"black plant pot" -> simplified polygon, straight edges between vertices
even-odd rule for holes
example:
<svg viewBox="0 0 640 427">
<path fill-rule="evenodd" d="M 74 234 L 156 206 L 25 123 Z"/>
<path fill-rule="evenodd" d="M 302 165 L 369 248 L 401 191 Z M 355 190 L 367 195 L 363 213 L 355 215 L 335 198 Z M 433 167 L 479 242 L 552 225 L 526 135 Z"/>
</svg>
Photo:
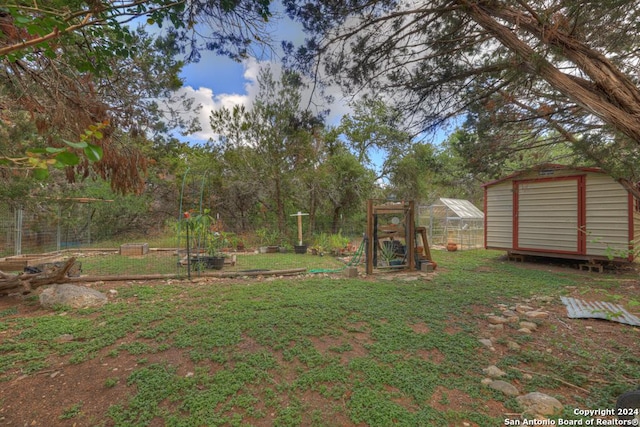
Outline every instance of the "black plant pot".
<svg viewBox="0 0 640 427">
<path fill-rule="evenodd" d="M 297 254 L 306 254 L 307 252 L 307 245 L 295 245 L 294 248 L 294 252 Z"/>
<path fill-rule="evenodd" d="M 223 268 L 225 259 L 224 257 L 212 256 L 208 256 L 204 256 L 196 257 L 191 258 L 191 264 L 194 265 L 199 262 L 205 267 L 203 268 L 220 270 Z"/>
<path fill-rule="evenodd" d="M 207 268 L 216 269 L 216 270 L 220 270 L 223 268 L 225 259 L 224 257 L 220 257 L 212 256 L 213 257 L 208 257 L 207 264 Z"/>
</svg>

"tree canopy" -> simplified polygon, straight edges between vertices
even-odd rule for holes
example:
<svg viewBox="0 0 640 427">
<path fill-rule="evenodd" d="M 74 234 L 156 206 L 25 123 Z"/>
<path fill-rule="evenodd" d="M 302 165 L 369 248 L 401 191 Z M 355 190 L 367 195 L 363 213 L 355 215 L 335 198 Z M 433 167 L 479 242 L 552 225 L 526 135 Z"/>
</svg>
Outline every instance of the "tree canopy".
<svg viewBox="0 0 640 427">
<path fill-rule="evenodd" d="M 254 41 L 265 37 L 264 24 L 271 15 L 269 8 L 270 0 L 224 0 L 218 1 L 196 0 L 167 1 L 163 0 L 100 1 L 82 0 L 47 0 L 36 2 L 17 0 L 0 8 L 0 30 L 4 36 L 0 40 L 0 57 L 7 56 L 12 60 L 41 52 L 53 57 L 61 45 L 73 43 L 91 55 L 80 58 L 77 64 L 79 71 L 108 71 L 108 62 L 103 62 L 114 56 L 130 56 L 129 48 L 131 40 L 130 23 L 142 20 L 149 24 L 166 28 L 180 42 L 182 48 L 189 51 L 190 60 L 198 60 L 200 50 L 207 49 L 236 58 L 246 57 Z"/>
<path fill-rule="evenodd" d="M 74 58 L 84 55 L 75 45 L 61 46 L 52 57 L 42 53 L 11 60 L 8 56 L 0 58 L 0 130 L 0 147 L 4 156 L 23 155 L 25 151 L 32 153 L 45 149 L 50 151 L 68 147 L 65 141 L 76 141 L 89 130 L 95 137 L 91 142 L 100 149 L 100 156 L 92 158 L 82 155 L 77 160 L 67 155 L 72 161 L 65 164 L 67 178 L 73 182 L 77 176 L 86 177 L 93 173 L 110 181 L 114 190 L 122 192 L 141 191 L 146 160 L 132 142 L 140 138 L 153 137 L 155 131 L 165 131 L 169 127 L 186 127 L 190 125 L 179 120 L 172 122 L 170 111 L 162 108 L 160 103 L 182 106 L 172 93 L 183 84 L 177 76 L 183 64 L 174 59 L 175 46 L 170 38 L 152 37 L 142 30 L 133 31 L 129 45 L 130 57 L 113 57 L 108 59 L 111 72 L 104 75 L 78 71 Z M 15 124 L 19 122 L 28 128 L 28 132 Z M 98 124 L 100 128 L 99 134 L 92 131 Z M 67 152 L 55 155 L 60 158 Z"/>
<path fill-rule="evenodd" d="M 418 131 L 433 130 L 448 120 L 458 120 L 468 112 L 487 152 L 499 145 L 511 149 L 567 143 L 617 177 L 638 178 L 638 146 L 640 142 L 640 91 L 638 84 L 640 2 L 636 1 L 564 1 L 423 0 L 416 2 L 354 0 L 347 2 L 285 0 L 288 12 L 301 21 L 314 37 L 296 52 L 310 71 L 316 72 L 316 66 L 325 65 L 328 76 L 352 93 L 366 88 L 399 108 L 415 125 Z"/>
<path fill-rule="evenodd" d="M 49 165 L 65 167 L 68 180 L 96 175 L 110 181 L 113 190 L 121 192 L 141 192 L 145 183 L 146 158 L 138 148 L 136 141 L 148 138 L 167 139 L 176 129 L 187 133 L 197 129 L 197 123 L 184 119 L 184 112 L 197 108 L 191 100 L 174 96 L 176 91 L 182 84 L 179 74 L 184 62 L 178 58 L 181 53 L 190 61 L 198 61 L 201 50 L 206 49 L 237 59 L 247 57 L 253 44 L 267 42 L 265 24 L 270 16 L 269 1 L 253 0 L 211 2 L 202 0 L 168 2 L 163 0 L 119 1 L 100 2 L 76 0 L 68 1 L 48 0 L 37 2 L 17 1 L 0 6 L 0 160 L 5 168 L 31 170 L 38 176 L 46 175 Z M 89 150 L 83 141 L 73 142 L 88 132 L 95 137 Z M 152 34 L 139 28 L 143 23 L 162 28 Z M 16 133 L 23 125 L 28 127 L 28 132 Z M 20 139 L 18 145 L 2 136 Z"/>
</svg>

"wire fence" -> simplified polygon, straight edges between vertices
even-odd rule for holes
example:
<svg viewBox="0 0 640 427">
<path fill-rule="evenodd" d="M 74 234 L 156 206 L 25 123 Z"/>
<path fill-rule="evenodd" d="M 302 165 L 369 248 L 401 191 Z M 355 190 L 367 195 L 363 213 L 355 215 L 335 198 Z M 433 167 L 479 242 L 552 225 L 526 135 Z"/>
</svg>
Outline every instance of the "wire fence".
<svg viewBox="0 0 640 427">
<path fill-rule="evenodd" d="M 41 203 L 31 208 L 0 207 L 0 270 L 5 273 L 44 272 L 57 268 L 71 258 L 75 258 L 75 264 L 69 275 L 87 280 L 108 280 L 171 277 L 195 277 L 214 274 L 233 276 L 286 273 L 303 271 L 316 272 L 332 272 L 339 271 L 363 258 L 361 250 L 362 230 L 358 225 L 336 232 L 305 232 L 304 247 L 298 247 L 296 231 L 296 217 L 292 216 L 287 226 L 292 230 L 289 236 L 283 236 L 268 226 L 240 233 L 223 230 L 221 219 L 213 222 L 207 231 L 217 243 L 214 252 L 206 243 L 204 237 L 193 234 L 187 238 L 188 227 L 183 218 L 157 218 L 163 225 L 156 225 L 154 233 L 114 233 L 106 225 L 111 222 L 101 218 L 108 202 L 99 200 L 75 200 L 62 203 Z"/>
</svg>

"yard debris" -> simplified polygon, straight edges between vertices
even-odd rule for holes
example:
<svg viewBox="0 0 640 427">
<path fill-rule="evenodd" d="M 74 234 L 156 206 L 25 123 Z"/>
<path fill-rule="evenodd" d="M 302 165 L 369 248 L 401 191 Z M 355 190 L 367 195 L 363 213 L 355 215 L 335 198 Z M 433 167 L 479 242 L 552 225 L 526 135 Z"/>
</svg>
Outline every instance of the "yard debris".
<svg viewBox="0 0 640 427">
<path fill-rule="evenodd" d="M 562 302 L 566 305 L 569 318 L 591 318 L 608 320 L 633 326 L 640 326 L 640 319 L 626 311 L 621 305 L 604 302 L 590 302 L 568 297 L 561 297 Z"/>
<path fill-rule="evenodd" d="M 5 295 L 15 293 L 27 294 L 38 287 L 47 285 L 67 282 L 69 279 L 69 273 L 75 266 L 77 258 L 73 257 L 67 260 L 64 264 L 57 266 L 53 266 L 49 271 L 29 273 L 25 272 L 16 275 L 7 273 L 0 271 L 0 295 Z"/>
</svg>

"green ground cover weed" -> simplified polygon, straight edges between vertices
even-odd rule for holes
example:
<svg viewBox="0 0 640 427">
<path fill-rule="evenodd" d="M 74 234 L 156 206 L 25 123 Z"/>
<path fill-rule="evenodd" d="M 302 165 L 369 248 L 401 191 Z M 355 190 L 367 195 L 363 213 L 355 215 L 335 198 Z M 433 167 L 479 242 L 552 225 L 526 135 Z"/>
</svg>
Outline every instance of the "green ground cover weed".
<svg viewBox="0 0 640 427">
<path fill-rule="evenodd" d="M 1 311 L 0 323 L 4 338 L 0 344 L 0 381 L 9 381 L 20 375 L 32 375 L 51 368 L 48 361 L 62 359 L 77 366 L 98 359 L 113 363 L 123 356 L 137 360 L 131 372 L 105 375 L 95 387 L 121 393 L 102 415 L 114 426 L 146 426 L 160 419 L 167 426 L 268 424 L 285 426 L 362 424 L 376 426 L 398 425 L 415 426 L 458 425 L 464 421 L 483 426 L 501 425 L 503 415 L 486 409 L 485 401 L 497 402 L 507 411 L 515 411 L 513 400 L 481 385 L 482 368 L 492 363 L 492 354 L 478 343 L 483 316 L 499 303 L 508 304 L 541 294 L 556 299 L 576 286 L 600 289 L 599 282 L 576 270 L 561 271 L 504 262 L 497 251 L 467 251 L 454 253 L 438 253 L 439 271 L 429 280 L 405 280 L 399 277 L 345 279 L 339 275 L 276 279 L 222 280 L 198 282 L 165 281 L 121 284 L 111 302 L 100 309 L 55 311 L 41 309 L 33 316 L 21 317 L 21 309 Z M 571 399 L 589 407 L 609 407 L 617 394 L 629 387 L 629 378 L 640 378 L 637 333 L 629 332 L 632 346 L 613 340 L 596 344 L 591 337 L 579 337 L 570 341 L 550 338 L 538 345 L 535 337 L 519 337 L 523 350 L 503 357 L 498 365 L 526 391 L 563 387 L 563 381 L 591 391 L 586 395 L 577 394 Z M 60 417 L 81 421 L 89 405 L 85 398 L 82 404 L 61 409 Z M 525 364 L 543 373 L 525 383 L 520 368 Z M 453 405 L 446 391 L 460 393 L 468 403 L 464 408 Z M 593 386 L 592 377 L 608 378 L 606 386 Z M 607 281 L 607 292 L 618 296 L 616 286 Z M 593 347 L 601 348 L 594 361 Z M 110 283 L 96 286 L 108 291 Z M 69 334 L 72 340 L 58 339 Z"/>
</svg>

